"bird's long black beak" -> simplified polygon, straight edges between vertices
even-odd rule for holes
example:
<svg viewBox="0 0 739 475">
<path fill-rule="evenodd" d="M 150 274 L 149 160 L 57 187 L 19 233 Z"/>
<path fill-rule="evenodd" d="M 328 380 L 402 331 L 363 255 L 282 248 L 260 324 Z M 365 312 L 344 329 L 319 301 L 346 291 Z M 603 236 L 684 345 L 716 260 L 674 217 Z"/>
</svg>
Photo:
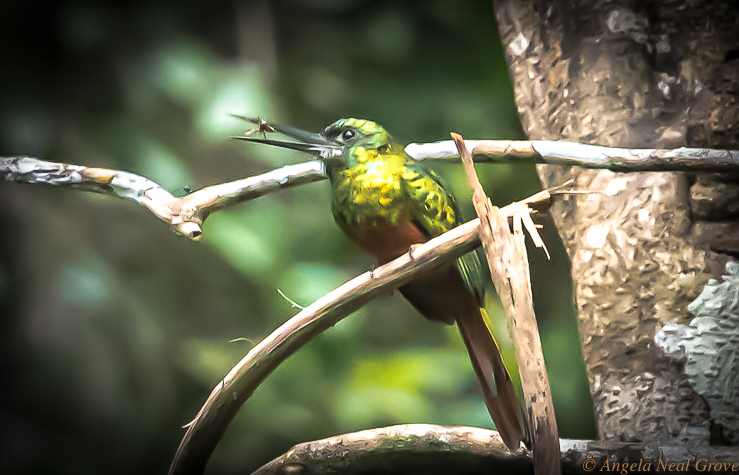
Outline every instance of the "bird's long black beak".
<svg viewBox="0 0 739 475">
<path fill-rule="evenodd" d="M 254 124 L 257 127 L 251 132 L 268 133 L 277 132 L 291 138 L 297 140 L 297 142 L 283 141 L 261 138 L 242 136 L 236 136 L 231 138 L 252 142 L 261 143 L 296 150 L 314 155 L 324 159 L 328 159 L 342 155 L 343 149 L 340 145 L 327 139 L 323 135 L 308 132 L 289 126 L 282 126 L 257 119 L 231 114 L 232 117 Z"/>
</svg>

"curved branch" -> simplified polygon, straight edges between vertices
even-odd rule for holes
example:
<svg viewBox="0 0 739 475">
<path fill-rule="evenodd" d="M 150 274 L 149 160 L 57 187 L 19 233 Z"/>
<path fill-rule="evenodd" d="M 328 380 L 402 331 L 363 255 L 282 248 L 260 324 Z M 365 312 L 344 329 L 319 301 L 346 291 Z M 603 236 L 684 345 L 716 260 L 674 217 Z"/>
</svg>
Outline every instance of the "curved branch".
<svg viewBox="0 0 739 475">
<path fill-rule="evenodd" d="M 30 157 L 10 157 L 0 159 L 0 173 L 6 181 L 34 184 L 38 183 L 69 188 L 124 198 L 145 207 L 158 218 L 167 222 L 176 232 L 197 241 L 202 235 L 202 223 L 212 211 L 237 203 L 253 199 L 279 189 L 325 179 L 322 162 L 312 161 L 283 167 L 266 173 L 235 181 L 206 187 L 180 198 L 174 196 L 152 180 L 129 172 L 44 161 Z"/>
<path fill-rule="evenodd" d="M 430 270 L 450 260 L 458 258 L 478 245 L 477 232 L 480 220 L 475 220 L 458 227 L 453 230 L 414 249 L 412 255 L 407 253 L 397 259 L 353 279 L 324 296 L 297 314 L 252 349 L 224 378 L 214 389 L 194 420 L 190 425 L 178 449 L 170 469 L 170 474 L 201 474 L 211 454 L 238 410 L 271 372 L 288 357 L 319 334 L 332 326 L 368 301 L 411 279 L 414 273 Z"/>
<path fill-rule="evenodd" d="M 195 474 L 202 473 L 209 458 L 236 413 L 266 377 L 288 357 L 319 334 L 332 326 L 370 300 L 417 277 L 418 273 L 427 272 L 470 251 L 479 245 L 478 231 L 480 220 L 475 219 L 457 227 L 444 234 L 416 247 L 402 256 L 374 270 L 358 276 L 317 300 L 281 326 L 252 349 L 224 378 L 213 390 L 194 420 L 190 423 L 170 468 L 170 475 Z M 524 201 L 534 204 L 546 202 L 551 198 L 547 192 L 541 192 Z M 520 203 L 515 203 L 500 210 L 505 216 L 520 208 Z"/>
<path fill-rule="evenodd" d="M 273 475 L 294 474 L 307 475 L 331 473 L 376 473 L 391 474 L 432 472 L 445 473 L 488 474 L 494 473 L 529 474 L 533 472 L 533 460 L 530 452 L 522 449 L 514 453 L 507 451 L 497 431 L 468 427 L 449 427 L 421 424 L 410 424 L 367 430 L 299 444 L 255 471 L 253 475 Z M 739 470 L 739 447 L 705 447 L 673 446 L 563 439 L 560 442 L 560 460 L 563 473 L 681 473 L 691 474 L 711 472 L 728 473 Z"/>
</svg>

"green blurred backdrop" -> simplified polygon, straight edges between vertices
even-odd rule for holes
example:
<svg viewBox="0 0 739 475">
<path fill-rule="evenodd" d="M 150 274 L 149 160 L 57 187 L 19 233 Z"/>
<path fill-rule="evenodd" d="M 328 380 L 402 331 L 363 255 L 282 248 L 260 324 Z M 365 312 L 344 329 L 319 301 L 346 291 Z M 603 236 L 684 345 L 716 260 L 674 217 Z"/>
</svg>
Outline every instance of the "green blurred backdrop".
<svg viewBox="0 0 739 475">
<path fill-rule="evenodd" d="M 150 177 L 175 192 L 239 178 L 307 159 L 299 154 L 230 140 L 245 129 L 227 113 L 255 116 L 316 131 L 343 116 L 369 118 L 383 124 L 401 143 L 446 140 L 452 130 L 471 138 L 522 138 L 491 2 L 318 0 L 176 2 L 148 1 L 109 3 L 31 0 L 0 5 L 0 65 L 0 156 L 27 154 L 54 161 L 129 170 Z M 7 473 L 89 474 L 164 473 L 185 430 L 217 381 L 258 341 L 296 312 L 277 290 L 304 305 L 373 265 L 371 259 L 359 253 L 332 222 L 327 183 L 316 183 L 273 194 L 209 217 L 200 244 L 176 236 L 143 208 L 112 198 L 45 187 L 0 183 L 2 236 L 0 345 L 3 388 L 0 392 L 0 472 Z M 377 426 L 413 422 L 492 427 L 456 329 L 426 322 L 398 295 L 376 300 L 309 344 L 275 372 L 240 412 L 211 461 L 209 473 L 252 470 L 300 442 Z M 553 257 L 547 262 L 541 251 L 532 250 L 534 294 L 561 435 L 573 438 L 593 438 L 592 408 L 577 335 L 567 258 L 551 225 L 544 233 Z M 524 197 L 540 188 L 533 167 L 488 165 L 478 167 L 489 195 L 499 206 Z M 470 197 L 460 165 L 437 166 L 463 202 Z"/>
</svg>

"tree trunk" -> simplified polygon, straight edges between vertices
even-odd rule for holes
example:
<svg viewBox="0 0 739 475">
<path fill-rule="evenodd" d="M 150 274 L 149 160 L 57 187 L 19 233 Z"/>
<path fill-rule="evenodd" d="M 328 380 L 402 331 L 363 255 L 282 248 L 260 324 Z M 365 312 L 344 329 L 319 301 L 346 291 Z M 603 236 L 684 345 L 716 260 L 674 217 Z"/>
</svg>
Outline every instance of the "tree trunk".
<svg viewBox="0 0 739 475">
<path fill-rule="evenodd" d="M 615 174 L 611 172 L 540 166 L 539 175 L 546 188 L 574 179 L 576 188 L 601 192 L 565 198 L 551 211 L 571 260 L 583 350 L 595 405 L 598 434 L 601 439 L 655 443 L 726 444 L 739 442 L 739 355 L 739 309 L 735 268 L 726 264 L 739 250 L 739 181 L 736 176 L 688 176 L 677 173 Z M 519 113 L 529 139 L 568 140 L 598 145 L 640 148 L 706 147 L 739 149 L 739 26 L 739 2 L 618 2 L 495 0 L 495 9 L 512 74 Z"/>
</svg>

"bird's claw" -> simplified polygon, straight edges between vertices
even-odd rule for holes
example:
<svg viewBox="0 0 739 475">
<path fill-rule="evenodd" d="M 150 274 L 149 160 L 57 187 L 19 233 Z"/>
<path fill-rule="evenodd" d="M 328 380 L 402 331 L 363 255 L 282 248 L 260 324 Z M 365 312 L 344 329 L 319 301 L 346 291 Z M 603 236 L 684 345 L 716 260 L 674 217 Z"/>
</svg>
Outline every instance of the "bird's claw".
<svg viewBox="0 0 739 475">
<path fill-rule="evenodd" d="M 419 244 L 411 244 L 409 247 L 407 252 L 408 252 L 409 257 L 411 260 L 415 260 L 413 253 L 415 250 L 417 248 L 421 245 Z"/>
</svg>

